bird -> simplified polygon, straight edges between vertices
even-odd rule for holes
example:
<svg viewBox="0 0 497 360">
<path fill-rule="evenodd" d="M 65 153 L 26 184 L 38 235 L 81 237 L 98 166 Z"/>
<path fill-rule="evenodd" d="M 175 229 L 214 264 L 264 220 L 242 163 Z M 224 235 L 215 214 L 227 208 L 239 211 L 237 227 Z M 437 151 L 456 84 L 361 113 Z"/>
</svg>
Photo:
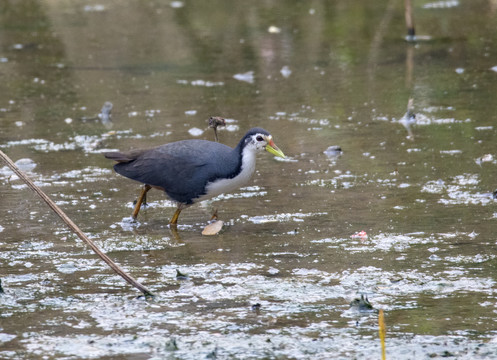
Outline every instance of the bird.
<svg viewBox="0 0 497 360">
<path fill-rule="evenodd" d="M 284 153 L 276 146 L 270 133 L 262 128 L 257 127 L 249 129 L 234 148 L 218 142 L 196 139 L 183 140 L 169 143 L 149 149 L 138 149 L 122 152 L 106 152 L 102 155 L 117 162 L 114 166 L 114 170 L 121 175 L 144 184 L 143 188 L 135 206 L 132 217 L 136 219 L 146 193 L 153 188 L 164 191 L 167 197 L 176 203 L 177 208 L 169 223 L 172 226 L 177 226 L 178 218 L 182 210 L 199 202 L 237 189 L 245 185 L 249 181 L 255 170 L 256 160 L 256 155 L 264 150 L 278 157 L 285 158 Z"/>
</svg>

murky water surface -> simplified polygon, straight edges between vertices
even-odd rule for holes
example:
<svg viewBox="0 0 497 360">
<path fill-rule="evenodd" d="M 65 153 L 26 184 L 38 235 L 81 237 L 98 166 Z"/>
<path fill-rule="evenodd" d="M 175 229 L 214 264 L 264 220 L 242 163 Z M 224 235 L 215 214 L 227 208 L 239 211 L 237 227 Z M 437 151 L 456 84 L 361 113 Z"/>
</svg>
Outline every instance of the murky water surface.
<svg viewBox="0 0 497 360">
<path fill-rule="evenodd" d="M 365 294 L 375 310 L 384 309 L 386 317 L 388 359 L 415 359 L 450 356 L 460 359 L 497 358 L 496 201 L 492 195 L 496 186 L 497 7 L 495 1 L 413 1 L 419 43 L 405 43 L 403 1 L 239 2 L 227 1 L 5 1 L 0 4 L 0 147 L 110 256 L 157 295 L 148 302 L 99 260 L 7 167 L 0 166 L 0 277 L 5 292 L 0 295 L 0 357 L 5 359 L 58 358 L 200 359 L 204 358 L 275 359 L 380 358 L 376 311 L 358 311 L 349 303 Z M 205 121 L 212 115 L 225 116 L 229 125 L 219 132 L 221 142 L 234 146 L 247 129 L 256 125 L 268 129 L 289 159 L 279 161 L 268 154 L 259 156 L 257 173 L 247 187 L 183 211 L 177 237 L 166 226 L 175 208 L 158 190 L 149 193 L 149 205 L 134 223 L 129 216 L 140 185 L 116 175 L 101 151 L 147 147 L 187 138 L 214 139 Z M 222 233 L 209 238 L 200 234 L 215 208 L 226 225 Z M 113 103 L 112 117 L 97 116 L 106 101 Z M 409 98 L 413 99 L 415 119 L 404 118 Z M 340 146 L 344 152 L 338 156 L 329 146 Z"/>
</svg>

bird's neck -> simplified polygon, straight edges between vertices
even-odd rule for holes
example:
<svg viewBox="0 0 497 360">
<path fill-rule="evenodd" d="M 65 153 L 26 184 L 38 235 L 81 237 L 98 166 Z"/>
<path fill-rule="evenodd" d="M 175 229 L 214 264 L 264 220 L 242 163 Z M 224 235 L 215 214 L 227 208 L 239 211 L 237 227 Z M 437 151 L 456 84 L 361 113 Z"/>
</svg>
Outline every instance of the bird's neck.
<svg viewBox="0 0 497 360">
<path fill-rule="evenodd" d="M 249 147 L 243 147 L 239 152 L 239 158 L 240 168 L 241 170 L 239 175 L 243 175 L 241 176 L 244 177 L 250 178 L 254 172 L 255 171 L 256 159 L 256 152 L 252 149 L 247 148 Z"/>
<path fill-rule="evenodd" d="M 256 152 L 247 148 L 242 149 L 234 148 L 234 155 L 238 157 L 238 163 L 235 171 L 226 178 L 221 178 L 207 184 L 205 195 L 198 197 L 194 202 L 205 200 L 221 194 L 233 191 L 247 184 L 255 170 Z"/>
</svg>

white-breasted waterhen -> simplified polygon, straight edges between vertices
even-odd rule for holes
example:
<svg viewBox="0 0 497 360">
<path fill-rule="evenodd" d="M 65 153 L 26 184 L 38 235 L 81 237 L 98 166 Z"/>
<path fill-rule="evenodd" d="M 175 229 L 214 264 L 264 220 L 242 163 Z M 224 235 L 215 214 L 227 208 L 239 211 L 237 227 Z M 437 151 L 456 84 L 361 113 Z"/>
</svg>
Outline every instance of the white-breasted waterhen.
<svg viewBox="0 0 497 360">
<path fill-rule="evenodd" d="M 270 133 L 262 128 L 251 128 L 242 138 L 235 148 L 216 142 L 195 139 L 174 142 L 149 149 L 140 149 L 123 152 L 110 152 L 104 153 L 105 157 L 119 162 L 114 166 L 115 171 L 124 176 L 145 184 L 134 210 L 133 218 L 137 217 L 141 205 L 146 194 L 152 187 L 165 192 L 169 199 L 177 203 L 177 209 L 170 221 L 171 225 L 176 225 L 180 213 L 183 209 L 196 203 L 239 188 L 248 182 L 255 170 L 256 154 L 265 150 L 278 157 L 286 157 L 283 153 L 275 144 Z"/>
</svg>

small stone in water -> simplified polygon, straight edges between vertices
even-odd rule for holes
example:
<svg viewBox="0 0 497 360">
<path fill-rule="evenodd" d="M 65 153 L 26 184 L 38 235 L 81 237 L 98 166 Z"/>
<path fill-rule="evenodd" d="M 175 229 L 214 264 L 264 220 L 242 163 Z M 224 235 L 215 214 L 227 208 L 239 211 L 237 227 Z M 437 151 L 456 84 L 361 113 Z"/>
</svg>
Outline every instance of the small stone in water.
<svg viewBox="0 0 497 360">
<path fill-rule="evenodd" d="M 64 120 L 66 124 L 68 124 L 72 123 L 73 120 L 71 118 L 67 118 Z"/>
</svg>

